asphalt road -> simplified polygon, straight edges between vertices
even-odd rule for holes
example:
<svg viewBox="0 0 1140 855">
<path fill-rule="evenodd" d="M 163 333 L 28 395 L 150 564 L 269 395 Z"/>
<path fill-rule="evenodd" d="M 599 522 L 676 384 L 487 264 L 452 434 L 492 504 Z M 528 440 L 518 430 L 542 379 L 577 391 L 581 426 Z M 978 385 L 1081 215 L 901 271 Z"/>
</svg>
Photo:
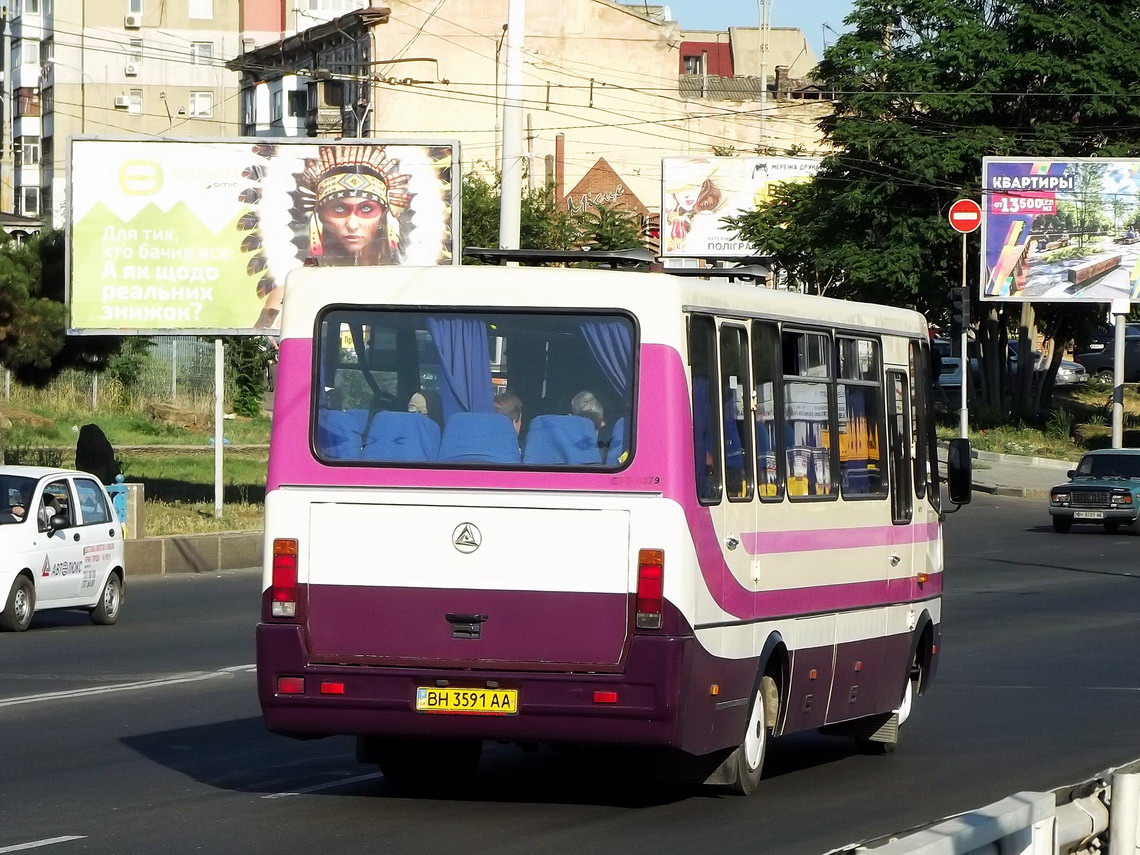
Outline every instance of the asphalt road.
<svg viewBox="0 0 1140 855">
<path fill-rule="evenodd" d="M 356 764 L 349 738 L 300 743 L 268 734 L 261 725 L 251 671 L 259 578 L 254 572 L 131 581 L 120 625 L 96 628 L 80 612 L 39 615 L 28 633 L 0 636 L 0 854 L 45 841 L 39 853 L 271 853 L 312 851 L 410 853 L 687 853 L 691 852 L 816 853 L 980 806 L 1022 789 L 1051 789 L 1140 756 L 1140 567 L 1140 531 L 1109 535 L 1092 528 L 1054 535 L 1041 501 L 978 495 L 973 506 L 948 519 L 942 667 L 934 690 L 919 701 L 896 753 L 883 758 L 856 754 L 849 740 L 808 734 L 773 743 L 761 791 L 747 800 L 700 787 L 644 787 L 608 758 L 576 757 L 491 745 L 474 782 L 462 792 L 412 798 L 393 792 L 373 768 Z"/>
</svg>

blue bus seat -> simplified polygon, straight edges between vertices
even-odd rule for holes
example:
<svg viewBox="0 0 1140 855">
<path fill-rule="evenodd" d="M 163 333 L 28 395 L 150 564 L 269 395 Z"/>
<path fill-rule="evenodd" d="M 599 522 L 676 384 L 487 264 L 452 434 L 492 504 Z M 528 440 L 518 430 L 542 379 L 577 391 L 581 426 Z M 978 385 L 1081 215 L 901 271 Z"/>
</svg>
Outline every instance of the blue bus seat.
<svg viewBox="0 0 1140 855">
<path fill-rule="evenodd" d="M 363 434 L 367 421 L 367 411 L 362 409 L 343 411 L 339 410 L 321 409 L 318 414 L 317 435 L 316 439 L 318 452 L 326 458 L 339 460 L 360 458 Z"/>
<path fill-rule="evenodd" d="M 543 465 L 585 465 L 602 463 L 602 456 L 597 444 L 597 432 L 592 421 L 582 416 L 568 415 L 543 415 L 534 418 L 529 427 L 523 459 L 524 463 Z"/>
<path fill-rule="evenodd" d="M 498 413 L 457 412 L 451 415 L 443 432 L 439 453 L 440 462 L 462 463 L 473 462 L 516 464 L 520 461 L 518 438 L 513 424 L 508 416 Z"/>
<path fill-rule="evenodd" d="M 626 420 L 624 416 L 615 421 L 611 434 L 609 446 L 606 455 L 606 465 L 618 465 L 626 449 Z"/>
<path fill-rule="evenodd" d="M 438 425 L 426 415 L 414 412 L 392 411 L 376 412 L 369 429 L 361 458 L 368 460 L 395 462 L 431 462 L 437 460 L 440 443 L 440 430 Z"/>
</svg>

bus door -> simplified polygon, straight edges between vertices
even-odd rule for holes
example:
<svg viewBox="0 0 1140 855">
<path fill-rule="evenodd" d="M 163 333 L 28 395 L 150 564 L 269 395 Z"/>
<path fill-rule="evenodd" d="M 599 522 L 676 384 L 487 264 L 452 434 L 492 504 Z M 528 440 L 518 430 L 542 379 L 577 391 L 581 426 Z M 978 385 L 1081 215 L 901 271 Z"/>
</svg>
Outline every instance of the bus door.
<svg viewBox="0 0 1140 855">
<path fill-rule="evenodd" d="M 937 479 L 937 446 L 934 437 L 932 398 L 933 384 L 929 344 L 916 342 L 910 343 L 912 469 L 916 501 L 913 525 L 920 527 L 914 542 L 911 596 L 919 600 L 928 593 L 917 579 L 920 573 L 940 573 L 942 568 L 942 547 L 937 535 L 940 519 L 940 497 Z"/>
<path fill-rule="evenodd" d="M 913 444 L 911 397 L 907 374 L 899 369 L 887 372 L 887 426 L 890 482 L 889 489 L 892 523 L 895 530 L 890 549 L 886 571 L 888 580 L 888 596 L 890 602 L 900 602 L 909 599 L 914 563 L 914 527 Z M 919 544 L 922 548 L 925 554 L 925 544 Z"/>
<path fill-rule="evenodd" d="M 751 557 L 743 545 L 744 534 L 755 529 L 753 449 L 751 424 L 752 402 L 748 336 L 746 326 L 725 321 L 719 328 L 711 316 L 695 315 L 690 320 L 690 368 L 692 372 L 695 470 L 698 501 L 709 509 L 720 553 L 735 577 L 746 584 L 751 577 Z M 698 622 L 721 621 L 724 615 L 699 615 Z M 723 591 L 712 590 L 713 598 L 723 601 Z"/>
</svg>

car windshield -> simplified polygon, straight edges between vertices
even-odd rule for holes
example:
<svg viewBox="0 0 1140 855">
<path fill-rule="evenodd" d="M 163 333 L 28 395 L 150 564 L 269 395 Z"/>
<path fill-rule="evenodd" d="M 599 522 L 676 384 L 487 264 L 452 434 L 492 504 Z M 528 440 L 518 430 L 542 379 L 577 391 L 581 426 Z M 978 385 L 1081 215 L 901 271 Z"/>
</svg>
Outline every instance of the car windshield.
<svg viewBox="0 0 1140 855">
<path fill-rule="evenodd" d="M 26 518 L 28 505 L 31 500 L 36 483 L 36 479 L 23 476 L 11 475 L 0 475 L 0 525 L 20 523 Z"/>
<path fill-rule="evenodd" d="M 1140 455 L 1086 455 L 1080 462 L 1076 472 L 1077 476 L 1093 477 L 1140 478 Z"/>
</svg>

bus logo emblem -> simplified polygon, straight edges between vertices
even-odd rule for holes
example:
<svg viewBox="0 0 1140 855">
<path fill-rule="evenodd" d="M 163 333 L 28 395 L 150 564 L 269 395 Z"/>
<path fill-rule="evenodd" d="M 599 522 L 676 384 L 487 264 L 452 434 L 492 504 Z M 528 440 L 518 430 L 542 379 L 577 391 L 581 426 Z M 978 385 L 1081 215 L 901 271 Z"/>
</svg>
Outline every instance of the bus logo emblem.
<svg viewBox="0 0 1140 855">
<path fill-rule="evenodd" d="M 481 544 L 481 533 L 475 525 L 470 523 L 462 523 L 454 529 L 452 537 L 453 546 L 461 553 L 468 554 L 473 552 L 478 549 Z"/>
</svg>

